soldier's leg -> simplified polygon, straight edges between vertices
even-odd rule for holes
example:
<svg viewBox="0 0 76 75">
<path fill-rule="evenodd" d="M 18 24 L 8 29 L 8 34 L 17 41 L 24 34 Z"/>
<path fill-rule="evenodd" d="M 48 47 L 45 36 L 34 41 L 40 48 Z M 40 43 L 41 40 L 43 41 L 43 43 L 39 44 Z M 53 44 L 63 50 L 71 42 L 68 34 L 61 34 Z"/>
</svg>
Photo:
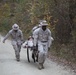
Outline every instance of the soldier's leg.
<svg viewBox="0 0 76 75">
<path fill-rule="evenodd" d="M 18 49 L 20 53 L 21 51 L 21 45 L 18 45 Z"/>
<path fill-rule="evenodd" d="M 42 67 L 42 64 L 44 60 L 44 55 L 43 46 L 44 45 L 40 44 L 38 46 L 39 54 L 38 55 L 38 59 L 39 67 L 38 67 L 41 71 Z"/>
<path fill-rule="evenodd" d="M 14 40 L 12 44 L 12 45 L 15 51 L 15 55 L 18 62 L 20 60 L 20 56 L 17 44 Z"/>
<path fill-rule="evenodd" d="M 18 62 L 20 60 L 20 56 L 19 52 L 18 47 L 17 45 L 13 45 L 14 51 L 15 49 L 15 55 Z"/>
<path fill-rule="evenodd" d="M 17 42 L 17 46 L 20 53 L 21 50 L 21 40 L 18 40 Z"/>
<path fill-rule="evenodd" d="M 47 42 L 43 47 L 44 53 L 42 65 L 43 70 L 44 69 L 44 65 L 43 65 L 46 59 L 48 51 L 48 49 Z"/>
<path fill-rule="evenodd" d="M 18 49 L 18 56 L 19 54 L 18 58 L 20 61 L 20 55 L 21 49 L 21 45 L 17 45 Z"/>
</svg>

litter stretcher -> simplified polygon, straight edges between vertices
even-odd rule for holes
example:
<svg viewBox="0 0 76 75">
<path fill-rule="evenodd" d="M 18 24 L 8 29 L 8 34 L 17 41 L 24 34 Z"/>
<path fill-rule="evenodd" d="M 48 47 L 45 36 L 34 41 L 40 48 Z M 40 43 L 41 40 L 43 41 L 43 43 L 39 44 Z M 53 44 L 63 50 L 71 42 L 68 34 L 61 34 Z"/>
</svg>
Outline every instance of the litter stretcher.
<svg viewBox="0 0 76 75">
<path fill-rule="evenodd" d="M 32 57 L 34 62 L 38 62 L 38 52 L 39 54 L 38 49 L 37 47 L 35 51 L 33 45 L 33 38 L 30 38 L 23 43 L 23 48 L 26 48 L 27 50 L 27 56 L 28 62 L 30 62 L 30 53 L 29 53 L 31 49 L 32 53 L 32 56 L 31 57 Z"/>
</svg>

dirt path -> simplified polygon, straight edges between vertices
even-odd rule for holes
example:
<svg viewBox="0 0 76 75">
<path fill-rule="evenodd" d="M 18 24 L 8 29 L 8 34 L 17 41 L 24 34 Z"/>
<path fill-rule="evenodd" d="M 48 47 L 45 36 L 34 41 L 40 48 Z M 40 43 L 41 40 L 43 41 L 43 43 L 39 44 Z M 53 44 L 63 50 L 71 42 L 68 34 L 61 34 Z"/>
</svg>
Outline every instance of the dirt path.
<svg viewBox="0 0 76 75">
<path fill-rule="evenodd" d="M 15 59 L 14 51 L 12 47 L 11 42 L 7 40 L 4 45 L 4 43 L 2 43 L 2 39 L 4 38 L 0 37 L 0 75 L 76 75 L 74 72 L 73 74 L 73 71 L 68 68 L 65 68 L 65 66 L 62 66 L 56 63 L 51 61 L 48 59 L 47 60 L 44 65 L 45 65 L 45 69 L 41 70 L 38 70 L 37 66 L 39 65 L 37 63 L 33 63 L 33 62 L 32 58 L 30 63 L 28 63 L 26 55 L 26 50 L 22 48 L 21 55 L 21 61 L 19 62 L 18 63 Z"/>
</svg>

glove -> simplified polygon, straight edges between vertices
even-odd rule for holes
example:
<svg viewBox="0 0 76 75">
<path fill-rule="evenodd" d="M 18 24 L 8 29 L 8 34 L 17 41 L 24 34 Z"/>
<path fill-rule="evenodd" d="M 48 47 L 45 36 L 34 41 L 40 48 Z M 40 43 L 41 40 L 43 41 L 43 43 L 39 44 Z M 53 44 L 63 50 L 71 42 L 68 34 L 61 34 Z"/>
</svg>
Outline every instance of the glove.
<svg viewBox="0 0 76 75">
<path fill-rule="evenodd" d="M 33 50 L 36 50 L 36 46 L 33 46 Z"/>
<path fill-rule="evenodd" d="M 26 41 L 22 40 L 21 40 L 21 45 Z"/>
<path fill-rule="evenodd" d="M 48 47 L 48 51 L 50 51 L 50 47 Z"/>
<path fill-rule="evenodd" d="M 26 48 L 29 46 L 27 45 L 25 46 L 23 47 Z"/>
</svg>

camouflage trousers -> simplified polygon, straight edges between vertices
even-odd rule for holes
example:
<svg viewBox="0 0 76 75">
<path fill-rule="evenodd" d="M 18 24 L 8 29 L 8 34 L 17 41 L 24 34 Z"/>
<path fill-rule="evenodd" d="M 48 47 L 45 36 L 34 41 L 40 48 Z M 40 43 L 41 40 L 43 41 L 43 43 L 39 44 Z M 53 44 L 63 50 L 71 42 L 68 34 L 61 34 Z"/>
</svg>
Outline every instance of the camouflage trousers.
<svg viewBox="0 0 76 75">
<path fill-rule="evenodd" d="M 14 47 L 16 59 L 20 59 L 20 54 L 21 48 L 21 44 L 17 43 L 19 42 L 13 41 L 12 43 L 13 49 Z"/>
<path fill-rule="evenodd" d="M 38 58 L 38 63 L 43 63 L 43 65 L 47 56 L 48 51 L 48 47 L 47 42 L 43 43 L 44 42 L 38 42 L 38 49 L 39 53 Z"/>
</svg>

